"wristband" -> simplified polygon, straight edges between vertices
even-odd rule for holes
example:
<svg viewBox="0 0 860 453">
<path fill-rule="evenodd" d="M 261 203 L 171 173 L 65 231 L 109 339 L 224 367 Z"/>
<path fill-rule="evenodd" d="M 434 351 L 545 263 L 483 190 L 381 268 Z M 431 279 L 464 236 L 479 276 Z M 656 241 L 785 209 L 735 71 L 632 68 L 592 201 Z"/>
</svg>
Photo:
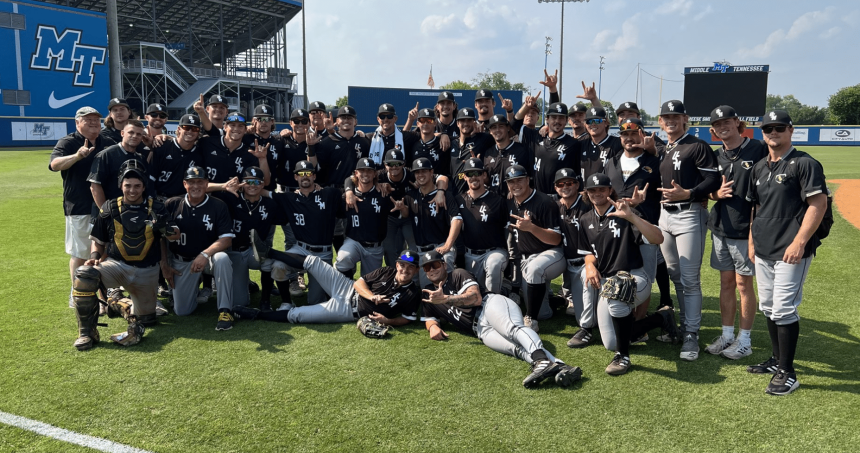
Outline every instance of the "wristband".
<svg viewBox="0 0 860 453">
<path fill-rule="evenodd" d="M 210 259 L 210 255 L 205 252 L 206 251 L 202 251 L 201 250 L 200 255 L 204 256 L 207 260 Z"/>
<path fill-rule="evenodd" d="M 90 259 L 95 260 L 99 260 L 101 257 L 101 253 L 97 251 L 93 251 L 92 253 L 91 251 Z"/>
</svg>

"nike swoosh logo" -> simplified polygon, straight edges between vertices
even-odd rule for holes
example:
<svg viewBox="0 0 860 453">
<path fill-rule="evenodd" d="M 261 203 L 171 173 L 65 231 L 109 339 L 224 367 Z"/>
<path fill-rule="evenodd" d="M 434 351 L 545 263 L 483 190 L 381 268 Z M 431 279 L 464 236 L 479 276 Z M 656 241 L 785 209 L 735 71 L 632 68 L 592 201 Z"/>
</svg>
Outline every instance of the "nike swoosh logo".
<svg viewBox="0 0 860 453">
<path fill-rule="evenodd" d="M 63 107 L 67 105 L 93 93 L 95 91 L 91 91 L 83 94 L 62 99 L 56 99 L 53 90 L 49 96 L 48 105 L 53 109 L 58 109 Z"/>
</svg>

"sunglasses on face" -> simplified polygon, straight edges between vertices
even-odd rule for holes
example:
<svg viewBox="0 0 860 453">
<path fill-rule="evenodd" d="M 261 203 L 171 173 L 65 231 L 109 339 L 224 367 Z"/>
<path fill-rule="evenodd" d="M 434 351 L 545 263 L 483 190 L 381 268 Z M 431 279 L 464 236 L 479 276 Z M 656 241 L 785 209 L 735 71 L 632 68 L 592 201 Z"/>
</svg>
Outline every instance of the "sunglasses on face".
<svg viewBox="0 0 860 453">
<path fill-rule="evenodd" d="M 435 261 L 437 262 L 427 263 L 422 266 L 425 273 L 435 269 L 438 269 L 442 267 L 443 263 L 440 261 Z"/>
<path fill-rule="evenodd" d="M 642 130 L 642 129 L 638 124 L 634 123 L 622 123 L 620 126 L 620 130 L 623 131 L 635 131 Z"/>
<path fill-rule="evenodd" d="M 257 117 L 257 121 L 262 122 L 267 122 L 275 120 L 272 118 L 274 117 Z"/>
<path fill-rule="evenodd" d="M 243 181 L 245 182 L 244 183 L 251 186 L 256 186 L 264 184 L 262 183 L 264 182 L 258 179 L 247 179 Z"/>
<path fill-rule="evenodd" d="M 575 185 L 577 183 L 570 181 L 561 181 L 557 183 L 556 182 L 555 187 L 560 188 L 571 187 Z"/>
<path fill-rule="evenodd" d="M 296 173 L 296 174 L 301 177 L 308 177 L 314 174 L 314 172 L 310 171 L 300 171 Z"/>
<path fill-rule="evenodd" d="M 164 113 L 154 113 L 149 115 L 149 116 L 155 118 L 164 119 L 168 118 L 168 115 Z"/>
<path fill-rule="evenodd" d="M 293 123 L 297 125 L 305 125 L 309 124 L 309 119 L 299 118 L 301 119 L 295 119 L 291 120 L 292 122 Z"/>
<path fill-rule="evenodd" d="M 384 164 L 388 167 L 401 167 L 405 164 L 401 162 L 387 162 Z"/>
<path fill-rule="evenodd" d="M 480 171 L 466 171 L 468 172 L 464 172 L 464 174 L 465 176 L 470 178 L 479 177 L 484 173 Z"/>
<path fill-rule="evenodd" d="M 590 125 L 595 124 L 600 124 L 604 122 L 605 120 L 606 119 L 598 118 L 594 118 L 592 119 L 588 119 L 586 120 L 586 124 Z"/>
<path fill-rule="evenodd" d="M 391 114 L 380 114 L 377 116 L 381 119 L 386 120 L 393 119 L 395 115 Z"/>
<path fill-rule="evenodd" d="M 769 134 L 776 130 L 776 132 L 781 133 L 785 132 L 789 126 L 783 125 L 772 126 L 768 125 L 770 126 L 765 126 L 761 127 L 762 132 L 765 134 Z"/>
<path fill-rule="evenodd" d="M 180 129 L 184 130 L 182 131 L 193 132 L 199 132 L 199 127 L 184 125 L 186 126 L 180 126 Z"/>
</svg>

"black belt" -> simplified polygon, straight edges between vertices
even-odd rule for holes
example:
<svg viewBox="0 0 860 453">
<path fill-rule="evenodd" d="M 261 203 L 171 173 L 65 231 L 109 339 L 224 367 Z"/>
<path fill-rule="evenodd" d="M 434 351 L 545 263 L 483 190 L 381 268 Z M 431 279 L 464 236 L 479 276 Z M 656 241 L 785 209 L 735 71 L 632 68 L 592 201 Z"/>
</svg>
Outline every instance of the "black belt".
<svg viewBox="0 0 860 453">
<path fill-rule="evenodd" d="M 673 212 L 677 212 L 687 210 L 689 210 L 693 204 L 692 202 L 682 202 L 684 203 L 666 204 L 662 204 L 662 208 L 668 212 L 672 213 Z"/>
<path fill-rule="evenodd" d="M 175 254 L 174 257 L 177 261 L 184 262 L 191 262 L 195 260 L 197 256 L 193 257 L 190 258 Z"/>
<path fill-rule="evenodd" d="M 372 248 L 381 246 L 383 244 L 380 242 L 373 242 L 357 241 L 359 244 L 366 248 Z"/>
<path fill-rule="evenodd" d="M 436 245 L 430 244 L 432 245 L 422 246 L 417 246 L 418 250 L 418 251 L 423 252 L 429 251 L 435 249 L 436 247 Z"/>
<path fill-rule="evenodd" d="M 332 246 L 315 246 L 301 242 L 302 241 L 297 241 L 297 245 L 306 250 L 313 252 L 328 252 L 332 250 Z"/>
<path fill-rule="evenodd" d="M 474 249 L 466 248 L 466 252 L 467 254 L 476 255 L 482 255 L 488 252 L 493 249 Z"/>
<path fill-rule="evenodd" d="M 568 259 L 567 261 L 568 265 L 573 266 L 579 266 L 583 265 L 585 261 L 583 257 L 579 257 L 581 258 Z"/>
</svg>

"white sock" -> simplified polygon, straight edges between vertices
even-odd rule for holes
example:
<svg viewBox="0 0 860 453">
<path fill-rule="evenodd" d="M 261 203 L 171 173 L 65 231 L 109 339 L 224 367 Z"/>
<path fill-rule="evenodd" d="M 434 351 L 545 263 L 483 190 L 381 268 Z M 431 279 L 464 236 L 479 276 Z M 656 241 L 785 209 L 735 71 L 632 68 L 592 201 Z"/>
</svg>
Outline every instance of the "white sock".
<svg viewBox="0 0 860 453">
<path fill-rule="evenodd" d="M 734 340 L 734 327 L 733 325 L 731 326 L 722 326 L 722 337 L 728 340 Z"/>
<path fill-rule="evenodd" d="M 751 330 L 740 329 L 738 340 L 747 345 L 751 343 L 751 337 L 750 339 Z"/>
</svg>

